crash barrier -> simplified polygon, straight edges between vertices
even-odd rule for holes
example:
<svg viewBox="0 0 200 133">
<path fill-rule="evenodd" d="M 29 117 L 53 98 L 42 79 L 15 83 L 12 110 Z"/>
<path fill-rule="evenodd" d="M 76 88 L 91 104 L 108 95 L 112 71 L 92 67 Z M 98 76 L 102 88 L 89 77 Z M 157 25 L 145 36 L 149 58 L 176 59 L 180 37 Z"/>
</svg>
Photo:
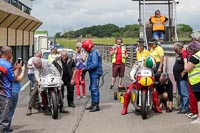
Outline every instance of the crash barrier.
<svg viewBox="0 0 200 133">
<path fill-rule="evenodd" d="M 163 42 L 161 46 L 163 47 L 165 53 L 164 60 L 163 72 L 167 72 L 173 84 L 173 92 L 176 99 L 177 100 L 176 103 L 180 103 L 178 101 L 178 95 L 174 78 L 173 73 L 173 66 L 175 62 L 176 56 L 176 55 L 173 49 L 173 44 L 176 42 Z M 136 44 L 125 44 L 125 46 L 128 52 L 128 56 L 126 60 L 126 67 L 131 68 L 131 67 L 134 63 L 136 59 L 136 53 L 135 48 L 136 50 Z M 111 48 L 114 45 L 100 44 L 95 44 L 95 47 L 99 50 L 102 55 L 102 59 L 106 62 L 111 62 L 111 57 L 109 53 Z M 190 42 L 186 41 L 181 41 L 182 44 L 186 45 Z"/>
</svg>

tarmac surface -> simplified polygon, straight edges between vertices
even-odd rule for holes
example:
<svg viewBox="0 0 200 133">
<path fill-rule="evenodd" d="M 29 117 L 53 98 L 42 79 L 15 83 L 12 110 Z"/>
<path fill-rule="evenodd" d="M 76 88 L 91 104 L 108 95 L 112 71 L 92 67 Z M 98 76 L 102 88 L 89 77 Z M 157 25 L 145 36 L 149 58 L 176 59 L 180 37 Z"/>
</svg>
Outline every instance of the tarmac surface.
<svg viewBox="0 0 200 133">
<path fill-rule="evenodd" d="M 124 116 L 121 116 L 122 104 L 118 100 L 114 100 L 113 92 L 108 92 L 111 84 L 111 75 L 112 75 L 110 63 L 104 63 L 104 73 L 107 73 L 104 78 L 104 83 L 100 90 L 101 100 L 100 105 L 101 111 L 97 112 L 90 112 L 84 109 L 85 107 L 90 105 L 90 94 L 88 90 L 89 83 L 88 74 L 86 79 L 87 81 L 87 99 L 83 99 L 77 100 L 75 96 L 75 101 L 76 108 L 71 108 L 67 107 L 67 103 L 66 99 L 64 100 L 66 109 L 70 112 L 68 113 L 60 113 L 57 120 L 52 119 L 50 112 L 37 112 L 35 109 L 31 116 L 26 116 L 27 105 L 29 98 L 29 86 L 27 85 L 26 89 L 21 91 L 18 104 L 13 120 L 12 126 L 14 133 L 200 133 L 200 125 L 194 125 L 189 123 L 193 120 L 188 118 L 187 118 L 182 114 L 178 114 L 175 110 L 171 113 L 166 113 L 164 110 L 162 114 L 155 113 L 151 110 L 149 113 L 146 120 L 143 120 L 140 113 L 136 112 L 131 103 L 128 109 L 128 114 Z M 126 76 L 123 82 L 130 82 Z M 126 72 L 130 71 L 127 68 Z M 25 85 L 28 82 L 24 82 Z"/>
</svg>

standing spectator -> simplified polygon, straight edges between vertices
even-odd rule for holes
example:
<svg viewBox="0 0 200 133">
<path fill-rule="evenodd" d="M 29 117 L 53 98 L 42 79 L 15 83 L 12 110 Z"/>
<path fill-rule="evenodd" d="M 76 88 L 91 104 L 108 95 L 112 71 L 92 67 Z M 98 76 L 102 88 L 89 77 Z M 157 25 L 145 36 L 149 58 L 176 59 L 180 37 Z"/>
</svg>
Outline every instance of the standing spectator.
<svg viewBox="0 0 200 133">
<path fill-rule="evenodd" d="M 28 103 L 28 109 L 26 113 L 26 115 L 31 115 L 32 113 L 32 107 L 34 106 L 36 99 L 38 96 L 38 92 L 36 87 L 35 87 L 34 87 L 35 83 L 34 68 L 33 62 L 32 61 L 34 57 L 38 57 L 40 58 L 42 57 L 42 53 L 41 51 L 37 51 L 35 54 L 35 56 L 30 58 L 28 61 L 27 65 L 28 73 L 27 75 L 29 80 L 30 80 L 30 86 L 31 84 L 30 93 L 30 99 Z M 37 90 L 33 91 L 35 89 L 34 88 Z"/>
<path fill-rule="evenodd" d="M 160 10 L 156 10 L 155 13 L 155 15 L 150 17 L 151 18 L 147 21 L 146 25 L 147 23 L 147 27 L 149 24 L 152 24 L 152 28 L 153 38 L 154 38 L 159 41 L 162 42 L 164 40 L 165 30 L 165 26 L 168 22 L 168 18 L 164 16 L 161 16 Z"/>
<path fill-rule="evenodd" d="M 177 55 L 176 61 L 173 67 L 173 72 L 177 87 L 179 95 L 180 95 L 180 109 L 178 113 L 187 113 L 189 110 L 189 98 L 188 85 L 187 81 L 188 77 L 186 72 L 184 70 L 184 62 L 182 57 L 183 45 L 180 43 L 178 42 L 174 44 L 174 50 Z"/>
<path fill-rule="evenodd" d="M 13 58 L 12 51 L 12 50 L 10 47 L 6 46 L 1 46 L 0 49 L 0 108 L 0 133 L 4 133 L 8 128 L 9 124 L 8 114 L 12 99 L 11 95 L 12 91 L 12 82 L 15 78 L 19 71 L 21 67 L 21 65 L 16 63 L 15 62 L 14 69 L 11 63 Z"/>
<path fill-rule="evenodd" d="M 127 51 L 124 45 L 123 44 L 123 40 L 121 38 L 117 38 L 115 41 L 115 43 L 113 47 L 112 47 L 110 51 L 110 55 L 112 56 L 112 81 L 111 85 L 110 90 L 112 90 L 115 84 L 116 78 L 117 77 L 119 76 L 118 85 L 118 87 L 122 87 L 122 81 L 124 76 L 125 68 L 126 58 L 128 55 Z"/>
<path fill-rule="evenodd" d="M 102 59 L 99 51 L 95 48 L 94 47 L 94 43 L 90 40 L 85 40 L 84 42 L 83 40 L 82 47 L 89 53 L 88 55 L 87 62 L 87 66 L 84 70 L 83 68 L 83 73 L 87 72 L 88 70 L 90 79 L 90 84 L 89 89 L 91 93 L 91 106 L 87 107 L 86 110 L 90 110 L 88 111 L 93 112 L 100 111 L 99 103 L 100 99 L 99 87 L 99 83 L 100 77 L 101 77 L 103 73 L 102 64 Z"/>
<path fill-rule="evenodd" d="M 136 59 L 137 61 L 141 59 L 142 58 L 147 59 L 145 58 L 149 55 L 149 51 L 145 49 L 144 42 L 143 40 L 139 40 L 138 42 L 139 42 L 137 51 L 136 52 Z"/>
<path fill-rule="evenodd" d="M 42 56 L 42 52 L 41 51 L 37 51 L 35 54 L 35 56 L 30 58 L 28 61 L 27 65 L 28 73 L 27 75 L 29 80 L 30 80 L 31 88 L 32 90 L 34 87 L 35 78 L 34 75 L 34 70 L 32 60 L 34 57 L 38 57 L 41 58 Z"/>
<path fill-rule="evenodd" d="M 64 85 L 62 87 L 62 95 L 64 99 L 64 86 L 68 87 L 67 88 L 67 96 L 68 106 L 71 107 L 75 107 L 74 102 L 74 89 L 75 79 L 76 65 L 74 61 L 71 57 L 68 57 L 68 54 L 66 50 L 64 50 L 61 52 L 61 56 L 56 58 L 53 62 L 53 63 L 60 73 L 63 81 L 64 83 Z"/>
<path fill-rule="evenodd" d="M 190 112 L 185 114 L 186 116 L 193 119 L 193 118 L 197 118 L 198 116 L 197 101 L 193 92 L 192 91 L 191 85 L 192 84 L 188 83 L 189 95 L 189 102 Z M 191 34 L 192 40 L 193 41 L 195 42 L 196 41 L 200 42 L 200 34 L 199 32 L 195 32 Z M 186 58 L 188 61 L 189 59 L 192 55 L 192 53 L 189 53 L 187 49 L 183 52 L 186 53 L 182 55 L 183 59 L 184 59 Z"/>
<path fill-rule="evenodd" d="M 49 62 L 53 62 L 55 58 L 60 56 L 60 55 L 57 50 L 57 45 L 53 44 L 55 45 L 51 45 L 51 52 L 48 56 L 48 60 Z"/>
<path fill-rule="evenodd" d="M 173 100 L 173 85 L 168 75 L 168 73 L 164 73 L 160 74 L 156 74 L 155 77 L 155 85 L 157 92 L 159 96 L 158 96 L 160 100 L 160 104 L 161 102 L 164 106 L 165 108 L 166 106 L 166 112 L 168 113 L 172 112 Z M 155 96 L 153 96 L 153 97 L 154 105 L 156 101 L 155 100 Z M 154 91 L 153 93 L 155 93 Z M 168 105 L 167 103 L 168 101 Z M 158 105 L 157 107 L 159 107 Z"/>
<path fill-rule="evenodd" d="M 194 41 L 190 43 L 188 47 L 188 51 L 191 52 L 192 52 L 192 56 L 190 58 L 188 62 L 186 58 L 184 60 L 185 65 L 184 67 L 186 72 L 188 72 L 188 76 L 190 84 L 191 84 L 192 90 L 195 96 L 197 101 L 198 111 L 198 118 L 190 123 L 195 124 L 200 124 L 200 88 L 199 90 L 200 86 L 200 43 L 196 41 Z"/>
<path fill-rule="evenodd" d="M 12 81 L 12 102 L 11 106 L 9 110 L 8 116 L 9 120 L 9 125 L 7 131 L 7 132 L 11 132 L 14 130 L 10 128 L 12 121 L 13 116 L 17 105 L 19 93 L 21 89 L 21 85 L 20 83 L 24 77 L 25 67 L 25 65 L 23 65 L 21 69 L 21 71 L 19 75 L 17 75 L 14 81 L 13 83 Z M 22 65 L 22 62 L 21 63 Z"/>
<path fill-rule="evenodd" d="M 138 62 L 133 65 L 131 72 L 130 76 L 131 74 L 132 78 L 131 76 L 132 82 L 135 82 L 136 81 L 135 76 L 136 71 L 137 73 L 138 68 L 143 66 L 142 61 L 143 59 L 143 61 L 148 57 L 149 53 L 149 51 L 145 49 L 144 45 L 144 41 L 140 40 L 139 39 L 138 49 L 137 47 L 136 54 L 136 59 Z"/>
<path fill-rule="evenodd" d="M 86 63 L 85 61 L 87 56 L 85 52 L 83 51 L 81 47 L 81 43 L 79 41 L 76 46 L 76 52 L 74 58 L 76 65 L 76 72 L 75 76 L 76 88 L 76 93 L 77 99 L 80 99 L 80 85 L 82 85 L 82 92 L 83 98 L 86 98 L 86 90 L 85 77 L 80 76 L 82 75 L 82 71 L 85 67 L 86 69 Z"/>
<path fill-rule="evenodd" d="M 164 51 L 162 47 L 160 45 L 159 47 L 159 42 L 155 39 L 151 39 L 150 43 L 149 41 L 150 55 L 156 60 L 156 64 L 155 73 L 162 73 L 163 71 L 164 56 Z"/>
</svg>

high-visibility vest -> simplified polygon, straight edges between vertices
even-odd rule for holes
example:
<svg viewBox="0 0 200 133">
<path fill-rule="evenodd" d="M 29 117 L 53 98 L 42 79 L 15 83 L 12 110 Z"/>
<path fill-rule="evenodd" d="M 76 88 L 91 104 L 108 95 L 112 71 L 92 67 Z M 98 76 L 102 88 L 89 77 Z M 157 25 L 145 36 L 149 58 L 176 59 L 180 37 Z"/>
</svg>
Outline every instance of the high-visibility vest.
<svg viewBox="0 0 200 133">
<path fill-rule="evenodd" d="M 188 77 L 191 85 L 196 85 L 194 84 L 200 83 L 200 62 L 197 64 L 196 64 L 194 68 L 189 72 L 188 73 Z M 197 53 L 192 56 L 194 57 L 200 61 L 200 51 L 197 52 Z"/>
<path fill-rule="evenodd" d="M 158 31 L 159 30 L 164 31 L 165 29 L 164 22 L 166 21 L 166 17 L 162 16 L 161 16 L 158 18 L 154 16 L 151 17 L 151 22 L 153 25 L 153 31 Z"/>
<path fill-rule="evenodd" d="M 124 63 L 125 65 L 126 61 L 126 57 L 125 53 L 126 49 L 123 45 L 121 48 L 122 52 L 122 63 Z M 114 54 L 112 56 L 112 63 L 116 63 L 116 55 L 117 49 L 115 49 Z"/>
<path fill-rule="evenodd" d="M 53 62 L 56 57 L 60 56 L 60 54 L 49 54 L 48 56 L 48 60 L 49 62 Z"/>
</svg>

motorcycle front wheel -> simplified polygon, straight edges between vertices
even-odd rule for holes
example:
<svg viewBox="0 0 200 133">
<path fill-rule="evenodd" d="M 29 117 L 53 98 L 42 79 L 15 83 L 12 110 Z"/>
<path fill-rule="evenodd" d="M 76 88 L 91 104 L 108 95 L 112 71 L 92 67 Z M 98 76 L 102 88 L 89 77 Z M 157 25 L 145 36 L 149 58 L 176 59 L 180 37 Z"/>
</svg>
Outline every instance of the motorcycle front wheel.
<svg viewBox="0 0 200 133">
<path fill-rule="evenodd" d="M 56 95 L 55 91 L 53 91 L 49 94 L 51 95 L 50 100 L 51 109 L 52 117 L 53 119 L 57 119 L 58 117 L 58 106 L 57 102 L 58 104 Z"/>
<path fill-rule="evenodd" d="M 147 117 L 147 109 L 148 111 L 146 103 L 147 101 L 147 92 L 146 91 L 142 91 L 142 97 L 141 104 L 142 110 L 141 108 L 142 112 L 141 111 L 142 115 L 142 119 L 146 119 Z"/>
</svg>

